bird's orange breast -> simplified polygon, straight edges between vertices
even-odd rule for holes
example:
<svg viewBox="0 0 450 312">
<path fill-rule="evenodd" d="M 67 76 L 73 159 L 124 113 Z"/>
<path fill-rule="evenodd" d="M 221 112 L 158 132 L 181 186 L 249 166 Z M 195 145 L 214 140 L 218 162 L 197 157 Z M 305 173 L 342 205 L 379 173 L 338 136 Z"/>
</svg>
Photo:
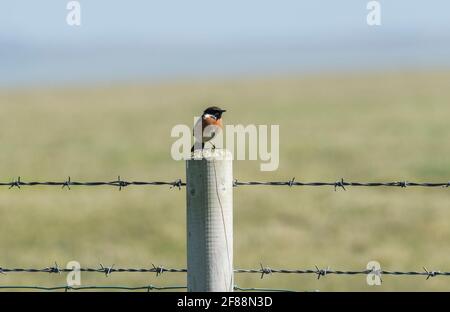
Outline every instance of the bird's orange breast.
<svg viewBox="0 0 450 312">
<path fill-rule="evenodd" d="M 202 121 L 202 127 L 204 128 L 208 126 L 217 126 L 223 129 L 223 126 L 222 119 L 219 119 L 217 120 L 211 117 L 204 117 Z"/>
<path fill-rule="evenodd" d="M 202 141 L 205 142 L 212 140 L 217 134 L 219 131 L 223 129 L 223 124 L 221 119 L 217 120 L 211 117 L 204 117 L 202 121 L 202 130 L 203 134 L 202 137 Z"/>
</svg>

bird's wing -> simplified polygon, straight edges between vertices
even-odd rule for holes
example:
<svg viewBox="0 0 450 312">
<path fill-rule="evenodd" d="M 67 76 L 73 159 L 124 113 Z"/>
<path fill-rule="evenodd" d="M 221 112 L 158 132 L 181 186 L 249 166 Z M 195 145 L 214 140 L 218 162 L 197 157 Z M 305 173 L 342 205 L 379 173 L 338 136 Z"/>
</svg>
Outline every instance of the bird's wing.
<svg viewBox="0 0 450 312">
<path fill-rule="evenodd" d="M 193 130 L 193 135 L 197 141 L 201 142 L 202 140 L 202 132 L 203 126 L 202 128 L 203 122 L 203 117 L 201 118 L 199 118 L 195 124 Z"/>
</svg>

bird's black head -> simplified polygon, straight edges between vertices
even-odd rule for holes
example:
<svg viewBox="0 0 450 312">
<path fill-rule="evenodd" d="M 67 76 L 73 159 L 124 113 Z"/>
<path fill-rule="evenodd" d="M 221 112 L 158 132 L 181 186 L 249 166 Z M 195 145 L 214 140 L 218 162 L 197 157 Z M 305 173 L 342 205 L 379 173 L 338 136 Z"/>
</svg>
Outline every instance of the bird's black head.
<svg viewBox="0 0 450 312">
<path fill-rule="evenodd" d="M 212 106 L 214 107 L 208 107 L 203 113 L 203 115 L 208 114 L 213 116 L 217 119 L 219 119 L 221 118 L 223 113 L 227 111 L 218 107 Z"/>
</svg>

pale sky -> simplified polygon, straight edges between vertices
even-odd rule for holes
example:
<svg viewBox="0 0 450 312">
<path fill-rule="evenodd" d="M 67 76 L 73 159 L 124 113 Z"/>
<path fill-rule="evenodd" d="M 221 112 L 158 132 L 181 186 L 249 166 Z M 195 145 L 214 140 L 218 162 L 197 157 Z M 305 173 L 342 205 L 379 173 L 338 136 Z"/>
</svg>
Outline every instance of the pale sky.
<svg viewBox="0 0 450 312">
<path fill-rule="evenodd" d="M 65 21 L 67 1 L 61 0 L 0 0 L 0 36 L 11 38 L 21 38 L 29 40 L 76 41 L 103 40 L 120 42 L 134 40 L 175 42 L 190 41 L 215 42 L 280 38 L 318 37 L 324 40 L 333 36 L 348 36 L 375 31 L 365 24 L 367 0 L 311 0 L 307 1 L 295 0 L 172 0 L 129 0 L 80 0 L 82 11 L 82 26 L 78 28 L 68 27 Z M 415 32 L 430 34 L 450 33 L 450 0 L 381 0 L 383 25 L 375 30 L 382 33 Z"/>
<path fill-rule="evenodd" d="M 70 27 L 66 22 L 68 0 L 0 0 L 0 86 L 39 84 L 91 83 L 114 81 L 133 81 L 203 77 L 282 74 L 286 73 L 301 74 L 320 71 L 428 69 L 450 68 L 450 0 L 381 0 L 381 26 L 368 26 L 366 21 L 367 13 L 367 0 L 183 0 L 81 0 L 81 27 Z"/>
</svg>

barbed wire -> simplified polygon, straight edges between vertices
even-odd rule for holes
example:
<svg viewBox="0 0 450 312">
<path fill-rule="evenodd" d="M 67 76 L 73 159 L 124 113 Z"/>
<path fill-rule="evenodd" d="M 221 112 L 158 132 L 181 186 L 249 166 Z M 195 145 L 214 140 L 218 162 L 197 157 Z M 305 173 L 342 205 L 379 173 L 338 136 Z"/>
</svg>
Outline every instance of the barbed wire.
<svg viewBox="0 0 450 312">
<path fill-rule="evenodd" d="M 117 180 L 109 181 L 80 182 L 74 181 L 71 180 L 71 177 L 64 181 L 60 181 L 34 182 L 25 182 L 19 176 L 17 179 L 10 182 L 0 182 L 0 186 L 9 186 L 9 189 L 15 188 L 15 187 L 20 189 L 23 186 L 61 186 L 62 189 L 66 188 L 70 190 L 72 186 L 85 186 L 89 187 L 102 186 L 111 186 L 118 187 L 119 191 L 128 186 L 156 186 L 167 185 L 172 187 L 170 188 L 178 187 L 176 188 L 181 189 L 181 187 L 187 185 L 180 179 L 170 182 L 164 181 L 128 181 L 122 180 L 120 176 L 118 176 Z"/>
<path fill-rule="evenodd" d="M 263 292 L 298 292 L 295 290 L 288 289 L 272 288 L 266 288 L 248 287 L 241 287 L 237 285 L 235 285 L 234 288 L 234 290 L 246 292 L 248 291 Z"/>
<path fill-rule="evenodd" d="M 450 272 L 430 270 L 423 266 L 423 271 L 401 271 L 383 270 L 376 268 L 360 270 L 334 270 L 329 267 L 322 269 L 317 266 L 313 269 L 281 269 L 271 268 L 267 266 L 263 266 L 261 263 L 260 268 L 254 269 L 237 269 L 233 271 L 236 273 L 248 273 L 261 274 L 260 279 L 264 278 L 264 276 L 278 273 L 285 274 L 309 274 L 316 275 L 318 280 L 319 278 L 329 275 L 367 275 L 371 274 L 377 276 L 385 275 L 400 276 L 426 276 L 427 281 L 430 277 L 443 276 L 450 276 Z"/>
<path fill-rule="evenodd" d="M 109 266 L 105 266 L 101 264 L 96 268 L 91 267 L 79 268 L 60 268 L 56 262 L 54 266 L 42 268 L 4 268 L 0 267 L 0 274 L 15 273 L 59 273 L 57 274 L 72 272 L 77 271 L 81 272 L 94 273 L 100 273 L 104 274 L 108 276 L 113 273 L 154 273 L 158 276 L 166 272 L 173 273 L 186 273 L 188 269 L 180 268 L 166 268 L 162 266 L 156 266 L 152 264 L 152 267 L 148 268 L 115 268 L 114 265 Z"/>
<path fill-rule="evenodd" d="M 261 279 L 268 275 L 275 274 L 295 274 L 316 275 L 318 279 L 328 275 L 367 275 L 371 274 L 379 276 L 383 275 L 402 276 L 424 276 L 427 280 L 432 277 L 443 276 L 450 277 L 450 272 L 444 271 L 429 270 L 425 267 L 420 271 L 403 271 L 383 270 L 375 268 L 359 270 L 334 270 L 329 267 L 322 269 L 317 266 L 313 269 L 295 269 L 273 268 L 260 264 L 260 268 L 242 269 L 243 268 L 234 269 L 234 273 L 239 274 L 260 274 Z M 54 266 L 42 268 L 4 268 L 0 267 L 0 274 L 17 273 L 56 273 L 58 274 L 76 271 L 90 273 L 101 273 L 108 276 L 114 273 L 154 273 L 158 276 L 164 273 L 186 273 L 188 269 L 182 268 L 166 268 L 163 266 L 157 266 L 153 265 L 149 268 L 115 268 L 114 265 L 108 266 L 101 265 L 96 268 L 84 267 L 86 268 L 74 268 L 70 269 L 58 267 L 56 262 Z"/>
<path fill-rule="evenodd" d="M 0 289 L 6 289 L 39 290 L 51 291 L 62 290 L 66 291 L 73 290 L 75 291 L 80 290 L 126 290 L 130 291 L 147 290 L 147 292 L 158 290 L 171 290 L 186 289 L 186 286 L 177 286 L 179 285 L 171 286 L 158 286 L 152 285 L 138 286 L 134 287 L 132 286 L 102 285 L 80 286 L 69 286 L 67 285 L 50 287 L 44 286 L 37 286 L 5 285 L 0 285 Z"/>
<path fill-rule="evenodd" d="M 410 182 L 406 181 L 386 182 L 351 182 L 345 181 L 342 177 L 340 180 L 332 182 L 306 182 L 296 181 L 295 177 L 287 181 L 240 181 L 236 179 L 233 182 L 233 187 L 244 186 L 287 186 L 292 187 L 296 186 L 305 187 L 334 187 L 334 190 L 341 189 L 346 190 L 346 187 L 391 187 L 400 188 L 415 187 L 438 188 L 450 188 L 450 181 L 446 182 Z M 102 181 L 86 182 L 72 181 L 70 176 L 67 180 L 62 181 L 32 182 L 23 181 L 20 177 L 10 182 L 0 182 L 0 186 L 6 186 L 10 189 L 15 188 L 20 188 L 23 186 L 31 187 L 36 186 L 59 186 L 70 190 L 72 186 L 84 186 L 88 187 L 105 186 L 111 186 L 116 187 L 120 190 L 129 186 L 170 186 L 170 188 L 178 188 L 179 190 L 187 184 L 180 179 L 172 181 L 130 181 L 122 180 L 119 175 L 117 180 L 109 181 Z"/>
<path fill-rule="evenodd" d="M 334 187 L 335 192 L 339 188 L 346 190 L 346 187 L 394 187 L 398 188 L 417 187 L 427 187 L 434 188 L 438 187 L 443 188 L 450 188 L 450 181 L 446 182 L 421 182 L 423 183 L 415 182 L 402 181 L 390 182 L 348 182 L 341 178 L 340 180 L 333 182 L 304 182 L 296 181 L 295 177 L 287 181 L 268 181 L 264 182 L 258 181 L 251 181 L 245 182 L 234 180 L 233 186 L 287 186 L 291 187 L 296 186 L 319 187 L 328 186 Z"/>
<path fill-rule="evenodd" d="M 173 290 L 187 289 L 187 286 L 181 286 L 177 285 L 171 286 L 157 286 L 153 285 L 133 286 L 107 285 L 74 286 L 63 285 L 59 286 L 38 286 L 16 285 L 0 285 L 0 289 L 6 289 L 13 290 L 11 289 L 22 290 L 37 290 L 52 291 L 63 290 L 67 292 L 71 290 L 73 291 L 92 290 L 115 290 L 134 291 L 145 290 L 148 292 L 154 291 Z M 295 292 L 297 291 L 288 289 L 266 288 L 247 288 L 236 285 L 232 288 L 236 291 L 240 291 L 245 292 L 249 291 L 266 292 Z"/>
</svg>

